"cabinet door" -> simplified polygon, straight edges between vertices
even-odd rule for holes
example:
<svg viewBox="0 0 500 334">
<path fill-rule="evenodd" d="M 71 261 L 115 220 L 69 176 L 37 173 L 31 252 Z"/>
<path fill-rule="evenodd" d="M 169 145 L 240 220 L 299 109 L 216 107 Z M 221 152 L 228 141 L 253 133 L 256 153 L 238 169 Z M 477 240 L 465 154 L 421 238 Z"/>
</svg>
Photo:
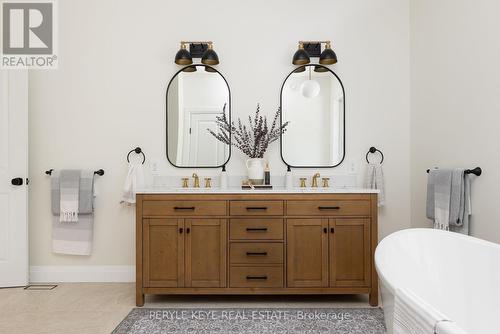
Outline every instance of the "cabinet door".
<svg viewBox="0 0 500 334">
<path fill-rule="evenodd" d="M 330 239 L 329 244 L 330 254 L 329 258 L 330 276 L 330 287 L 355 286 L 369 286 L 370 280 L 370 228 L 369 219 L 331 219 L 329 223 L 329 231 Z"/>
<path fill-rule="evenodd" d="M 185 222 L 186 233 L 185 237 L 186 245 L 185 263 L 186 275 L 186 287 L 226 287 L 226 264 L 227 242 L 226 221 L 222 219 L 186 219 Z"/>
<path fill-rule="evenodd" d="M 143 247 L 143 257 L 144 287 L 184 287 L 184 228 L 182 219 L 145 219 L 143 225 L 143 236 L 144 240 Z"/>
<path fill-rule="evenodd" d="M 328 287 L 328 219 L 287 219 L 287 287 Z"/>
</svg>

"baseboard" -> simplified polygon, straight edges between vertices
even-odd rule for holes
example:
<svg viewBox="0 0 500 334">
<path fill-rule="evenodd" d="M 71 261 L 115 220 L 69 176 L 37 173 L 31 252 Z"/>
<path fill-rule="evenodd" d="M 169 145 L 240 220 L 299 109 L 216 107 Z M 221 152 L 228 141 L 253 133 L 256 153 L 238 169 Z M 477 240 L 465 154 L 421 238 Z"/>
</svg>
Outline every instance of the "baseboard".
<svg viewBox="0 0 500 334">
<path fill-rule="evenodd" d="M 88 282 L 135 282 L 135 266 L 122 266 L 118 265 L 114 266 L 63 266 L 30 266 L 30 282 L 33 283 Z"/>
</svg>

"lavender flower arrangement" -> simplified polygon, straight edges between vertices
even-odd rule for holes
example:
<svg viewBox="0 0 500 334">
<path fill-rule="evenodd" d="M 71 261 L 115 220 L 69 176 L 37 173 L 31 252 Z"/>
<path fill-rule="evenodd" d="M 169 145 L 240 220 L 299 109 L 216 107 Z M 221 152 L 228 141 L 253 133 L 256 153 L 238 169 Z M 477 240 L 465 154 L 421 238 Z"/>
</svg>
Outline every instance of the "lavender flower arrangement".
<svg viewBox="0 0 500 334">
<path fill-rule="evenodd" d="M 238 118 L 237 126 L 233 120 L 230 124 L 226 116 L 226 105 L 224 105 L 222 115 L 216 117 L 216 123 L 219 129 L 218 134 L 209 129 L 207 129 L 216 139 L 228 145 L 231 145 L 237 148 L 250 158 L 262 158 L 267 150 L 270 144 L 279 139 L 281 134 L 285 133 L 289 122 L 287 122 L 282 125 L 278 125 L 278 121 L 281 111 L 279 108 L 273 118 L 271 126 L 268 125 L 267 117 L 260 115 L 260 104 L 257 105 L 255 117 L 248 116 L 249 126 L 243 125 L 241 119 Z"/>
</svg>

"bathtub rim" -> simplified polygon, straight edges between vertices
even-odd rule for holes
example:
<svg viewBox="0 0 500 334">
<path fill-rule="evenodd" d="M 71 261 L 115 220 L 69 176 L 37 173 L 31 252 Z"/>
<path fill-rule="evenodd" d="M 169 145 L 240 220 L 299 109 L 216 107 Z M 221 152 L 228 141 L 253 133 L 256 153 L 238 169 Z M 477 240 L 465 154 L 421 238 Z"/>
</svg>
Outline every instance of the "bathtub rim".
<svg viewBox="0 0 500 334">
<path fill-rule="evenodd" d="M 379 263 L 382 255 L 380 254 L 379 247 L 383 248 L 385 244 L 393 239 L 397 238 L 401 235 L 416 233 L 426 233 L 441 234 L 444 236 L 463 240 L 465 242 L 481 245 L 483 247 L 499 249 L 500 248 L 500 244 L 485 240 L 475 237 L 449 231 L 440 230 L 429 228 L 410 228 L 406 229 L 400 230 L 389 235 L 380 241 L 375 251 L 375 265 L 379 278 L 382 289 L 386 289 L 388 293 L 392 295 L 392 299 L 396 297 L 396 289 L 393 282 L 390 282 L 384 274 L 384 271 L 380 269 L 380 265 Z M 446 319 L 451 319 L 451 324 L 447 325 L 452 327 L 456 333 L 466 334 L 468 333 L 453 320 L 441 311 L 437 310 L 433 305 L 429 305 L 432 310 Z M 410 288 L 409 291 L 413 291 Z M 388 326 L 387 322 L 385 326 Z M 384 305 L 382 305 L 383 309 Z"/>
<path fill-rule="evenodd" d="M 401 235 L 410 234 L 415 232 L 420 233 L 425 232 L 437 234 L 441 234 L 448 237 L 452 236 L 454 238 L 465 240 L 468 242 L 479 244 L 489 247 L 500 248 L 500 244 L 489 241 L 472 236 L 462 234 L 455 232 L 436 229 L 430 228 L 409 228 L 407 229 L 403 229 L 392 233 L 381 240 L 376 247 L 374 259 L 375 265 L 376 270 L 379 276 L 380 281 L 384 283 L 389 290 L 393 293 L 395 293 L 395 288 L 387 278 L 384 274 L 383 269 L 380 268 L 381 255 L 379 249 L 382 249 L 386 243 L 393 239 L 394 239 Z"/>
</svg>

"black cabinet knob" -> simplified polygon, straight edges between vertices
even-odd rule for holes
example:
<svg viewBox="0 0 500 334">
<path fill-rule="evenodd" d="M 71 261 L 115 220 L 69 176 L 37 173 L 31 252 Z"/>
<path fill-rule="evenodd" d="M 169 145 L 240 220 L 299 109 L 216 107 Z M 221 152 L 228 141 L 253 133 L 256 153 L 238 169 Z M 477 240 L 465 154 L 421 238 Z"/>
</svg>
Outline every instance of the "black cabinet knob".
<svg viewBox="0 0 500 334">
<path fill-rule="evenodd" d="M 11 180 L 11 184 L 15 186 L 19 186 L 23 185 L 23 178 L 21 178 L 17 177 L 19 178 L 14 178 Z"/>
</svg>

